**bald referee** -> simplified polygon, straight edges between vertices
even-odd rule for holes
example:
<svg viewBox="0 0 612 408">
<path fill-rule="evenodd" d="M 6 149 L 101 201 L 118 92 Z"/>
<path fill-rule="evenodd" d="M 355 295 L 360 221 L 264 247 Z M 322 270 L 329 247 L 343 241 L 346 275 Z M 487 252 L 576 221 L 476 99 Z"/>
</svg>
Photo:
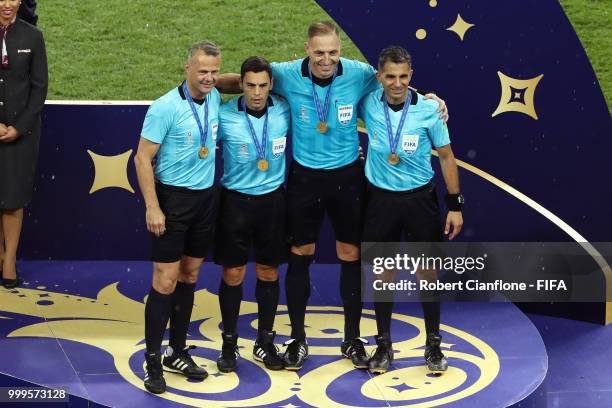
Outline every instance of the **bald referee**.
<svg viewBox="0 0 612 408">
<path fill-rule="evenodd" d="M 162 370 L 161 345 L 166 325 L 170 320 L 170 340 L 163 359 L 165 368 L 200 380 L 207 377 L 207 372 L 195 363 L 187 351 L 194 346 L 186 346 L 186 337 L 193 307 L 195 286 L 205 253 L 211 247 L 214 231 L 216 202 L 214 189 L 215 143 L 221 99 L 215 87 L 220 67 L 221 57 L 219 48 L 211 42 L 204 41 L 191 46 L 185 66 L 186 80 L 155 101 L 150 107 L 145 117 L 135 161 L 139 185 L 146 205 L 146 223 L 152 237 L 153 280 L 145 308 L 146 371 L 143 384 L 149 392 L 158 394 L 165 392 L 166 386 Z M 155 170 L 151 162 L 156 158 Z"/>
<path fill-rule="evenodd" d="M 249 252 L 253 247 L 255 254 L 255 270 L 257 278 L 255 292 L 258 308 L 258 334 L 253 350 L 253 358 L 272 370 L 283 369 L 283 363 L 274 344 L 275 333 L 273 325 L 279 298 L 278 265 L 286 261 L 288 249 L 285 230 L 286 205 L 283 185 L 285 177 L 285 152 L 290 122 L 289 104 L 277 96 L 269 96 L 273 86 L 271 66 L 263 57 L 248 57 L 241 66 L 241 85 L 244 95 L 226 102 L 221 108 L 219 138 L 223 145 L 224 173 L 221 181 L 222 185 L 215 248 L 215 262 L 223 266 L 223 276 L 219 290 L 219 301 L 224 329 L 222 351 L 216 363 L 220 372 L 231 372 L 235 370 L 238 356 L 237 334 L 237 323 L 242 295 L 242 285 L 245 275 Z"/>
<path fill-rule="evenodd" d="M 310 25 L 305 49 L 308 56 L 294 61 L 272 64 L 275 91 L 287 99 L 291 108 L 291 129 L 293 148 L 293 160 L 288 179 L 287 203 L 288 209 L 288 235 L 291 246 L 285 283 L 288 310 L 291 323 L 291 339 L 284 343 L 287 347 L 284 357 L 285 369 L 300 370 L 308 356 L 308 348 L 304 326 L 305 312 L 310 294 L 310 282 L 309 269 L 314 257 L 315 245 L 325 213 L 330 217 L 336 236 L 336 252 L 341 264 L 340 291 L 344 309 L 344 340 L 341 345 L 341 353 L 358 368 L 368 368 L 368 357 L 364 347 L 365 340 L 361 338 L 359 325 L 362 309 L 360 279 L 360 251 L 362 211 L 365 181 L 363 169 L 358 160 L 357 104 L 363 96 L 379 87 L 375 69 L 368 64 L 340 57 L 341 46 L 338 28 L 332 22 L 318 22 Z M 238 81 L 237 77 L 226 74 L 222 82 Z M 435 97 L 441 104 L 441 109 L 445 109 L 444 102 Z"/>
<path fill-rule="evenodd" d="M 402 237 L 419 242 L 437 242 L 443 240 L 446 233 L 450 241 L 459 234 L 463 223 L 462 212 L 463 198 L 459 191 L 459 181 L 457 167 L 450 143 L 448 128 L 436 111 L 437 104 L 410 90 L 409 85 L 413 73 L 411 57 L 403 47 L 394 46 L 383 49 L 379 57 L 377 77 L 383 87 L 368 94 L 359 106 L 360 116 L 365 122 L 368 132 L 369 141 L 365 172 L 369 185 L 368 199 L 366 204 L 363 242 L 400 242 Z M 376 337 L 377 348 L 369 363 L 369 371 L 379 373 L 386 372 L 394 358 L 390 331 L 393 302 L 374 302 L 378 333 Z M 440 319 L 440 301 L 422 302 L 426 330 L 425 359 L 429 370 L 433 372 L 447 371 L 447 361 L 440 348 L 441 338 L 439 331 Z M 431 164 L 431 148 L 437 149 L 447 190 L 446 203 L 449 210 L 444 229 L 442 225 Z M 429 279 L 430 272 L 417 271 L 417 279 Z"/>
</svg>

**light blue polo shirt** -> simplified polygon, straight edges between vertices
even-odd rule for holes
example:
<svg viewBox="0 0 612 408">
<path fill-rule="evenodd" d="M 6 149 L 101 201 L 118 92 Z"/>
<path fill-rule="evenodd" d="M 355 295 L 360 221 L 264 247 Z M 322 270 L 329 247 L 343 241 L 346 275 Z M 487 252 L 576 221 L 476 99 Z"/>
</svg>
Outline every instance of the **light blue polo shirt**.
<svg viewBox="0 0 612 408">
<path fill-rule="evenodd" d="M 332 84 L 324 87 L 315 84 L 315 90 L 323 107 L 327 90 L 332 86 L 327 120 L 328 130 L 324 135 L 317 131 L 319 119 L 312 93 L 312 83 L 308 73 L 309 58 L 282 63 L 272 63 L 274 83 L 274 91 L 287 99 L 291 108 L 293 158 L 300 164 L 308 168 L 321 169 L 333 169 L 352 163 L 357 159 L 359 142 L 357 127 L 357 105 L 363 96 L 379 87 L 375 76 L 376 72 L 372 66 L 358 61 L 341 58 L 337 70 L 337 75 Z"/>
<path fill-rule="evenodd" d="M 405 191 L 420 187 L 428 183 L 434 177 L 434 172 L 431 166 L 431 147 L 439 148 L 450 144 L 448 128 L 444 121 L 439 118 L 438 103 L 432 100 L 426 100 L 420 95 L 413 91 L 410 104 L 398 145 L 397 151 L 400 157 L 400 162 L 396 165 L 389 164 L 388 157 L 391 152 L 389 140 L 387 132 L 384 109 L 389 109 L 390 117 L 394 135 L 401 117 L 401 111 L 395 112 L 387 106 L 383 100 L 384 90 L 379 89 L 366 96 L 359 106 L 359 116 L 365 121 L 369 141 L 365 172 L 367 178 L 374 186 L 391 191 Z"/>
<path fill-rule="evenodd" d="M 214 88 L 206 97 L 208 105 L 208 135 L 206 141 L 209 153 L 205 159 L 199 159 L 200 139 L 200 133 L 191 109 L 180 86 L 173 89 L 155 101 L 148 109 L 143 125 L 141 136 L 154 143 L 160 144 L 155 167 L 155 176 L 158 181 L 164 184 L 198 190 L 204 189 L 212 186 L 214 181 L 215 161 L 215 151 L 218 123 L 218 117 L 221 101 L 219 92 Z M 204 104 L 194 103 L 204 130 Z"/>
<path fill-rule="evenodd" d="M 219 137 L 223 145 L 224 173 L 221 179 L 221 183 L 225 188 L 252 195 L 261 195 L 274 191 L 283 184 L 285 176 L 285 153 L 290 122 L 290 108 L 287 102 L 275 96 L 271 95 L 268 99 L 267 113 L 268 117 L 268 141 L 265 153 L 265 157 L 269 164 L 267 171 L 261 171 L 257 166 L 259 160 L 257 153 L 242 106 L 242 96 L 234 98 L 222 105 L 219 118 Z M 265 115 L 259 118 L 248 115 L 260 143 L 262 138 Z"/>
</svg>

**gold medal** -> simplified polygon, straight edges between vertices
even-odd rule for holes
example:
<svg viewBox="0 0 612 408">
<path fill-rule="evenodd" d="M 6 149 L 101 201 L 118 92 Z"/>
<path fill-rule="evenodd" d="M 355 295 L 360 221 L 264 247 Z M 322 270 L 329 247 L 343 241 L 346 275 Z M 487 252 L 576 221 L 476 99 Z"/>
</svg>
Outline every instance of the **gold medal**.
<svg viewBox="0 0 612 408">
<path fill-rule="evenodd" d="M 326 133 L 328 129 L 326 122 L 320 121 L 317 126 L 318 131 L 322 134 Z"/>
<path fill-rule="evenodd" d="M 260 161 L 259 159 L 257 166 L 259 170 L 263 171 L 267 171 L 269 167 L 269 164 L 267 160 L 265 159 L 261 159 Z"/>
<path fill-rule="evenodd" d="M 199 149 L 199 155 L 200 159 L 205 159 L 208 155 L 209 151 L 207 147 L 204 146 Z"/>
<path fill-rule="evenodd" d="M 396 153 L 391 153 L 388 157 L 389 164 L 396 165 L 400 162 L 400 158 L 398 154 Z"/>
</svg>

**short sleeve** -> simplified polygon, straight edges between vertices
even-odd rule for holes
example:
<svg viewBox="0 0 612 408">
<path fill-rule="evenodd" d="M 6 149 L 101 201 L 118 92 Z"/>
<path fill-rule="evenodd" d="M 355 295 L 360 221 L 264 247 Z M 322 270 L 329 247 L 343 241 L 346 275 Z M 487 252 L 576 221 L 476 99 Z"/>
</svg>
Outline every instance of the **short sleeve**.
<svg viewBox="0 0 612 408">
<path fill-rule="evenodd" d="M 365 120 L 366 105 L 368 97 L 369 96 L 366 96 L 362 97 L 358 105 L 357 112 L 358 118 L 364 119 Z"/>
<path fill-rule="evenodd" d="M 434 109 L 429 119 L 431 124 L 428 129 L 429 134 L 433 145 L 436 149 L 447 145 L 451 143 L 447 124 L 443 120 L 439 118 L 439 113 Z"/>
<path fill-rule="evenodd" d="M 221 105 L 219 112 L 219 125 L 217 135 L 217 141 L 221 141 L 225 139 L 225 134 L 227 129 L 229 125 L 230 115 L 232 115 L 231 106 L 232 103 L 236 103 L 236 99 L 231 99 Z"/>
<path fill-rule="evenodd" d="M 154 143 L 161 144 L 171 128 L 173 120 L 173 111 L 169 105 L 160 100 L 156 100 L 149 108 L 145 117 L 141 134 L 142 137 Z"/>
<path fill-rule="evenodd" d="M 279 104 L 282 110 L 281 109 L 282 114 L 289 115 L 290 113 L 290 106 L 288 102 L 283 98 L 278 98 L 277 101 L 279 102 L 274 102 Z"/>
<path fill-rule="evenodd" d="M 211 102 L 215 104 L 217 106 L 221 106 L 222 104 L 222 100 L 220 92 L 215 88 L 214 87 L 212 91 L 212 96 L 213 100 Z"/>
<path fill-rule="evenodd" d="M 288 62 L 280 62 L 282 63 L 275 62 L 271 63 L 272 73 L 274 83 L 273 86 L 273 92 L 280 95 L 285 96 L 287 91 L 288 84 L 290 79 L 290 73 L 293 67 L 294 61 Z"/>
<path fill-rule="evenodd" d="M 360 62 L 358 62 L 358 66 L 361 70 L 363 75 L 362 90 L 361 96 L 364 96 L 376 90 L 381 86 L 376 77 L 376 70 L 371 65 Z"/>
</svg>

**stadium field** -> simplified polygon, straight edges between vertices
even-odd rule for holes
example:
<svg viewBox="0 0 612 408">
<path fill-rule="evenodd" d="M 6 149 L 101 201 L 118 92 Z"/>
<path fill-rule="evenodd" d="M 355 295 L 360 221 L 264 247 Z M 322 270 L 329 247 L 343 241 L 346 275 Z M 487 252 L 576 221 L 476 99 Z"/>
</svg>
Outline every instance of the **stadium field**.
<svg viewBox="0 0 612 408">
<path fill-rule="evenodd" d="M 222 46 L 224 58 L 222 70 L 236 72 L 241 61 L 248 55 L 263 55 L 272 60 L 287 60 L 303 55 L 303 44 L 306 28 L 311 21 L 328 19 L 327 15 L 313 0 L 248 0 L 232 1 L 210 0 L 140 0 L 132 1 L 118 0 L 94 1 L 53 0 L 38 3 L 39 25 L 45 33 L 50 67 L 50 80 L 49 99 L 153 100 L 182 78 L 182 66 L 186 47 L 196 39 L 210 38 Z M 611 0 L 561 0 L 562 5 L 587 51 L 610 107 L 612 102 L 612 38 L 610 24 Z M 343 55 L 350 58 L 362 58 L 360 52 L 347 37 L 343 34 Z"/>
</svg>

